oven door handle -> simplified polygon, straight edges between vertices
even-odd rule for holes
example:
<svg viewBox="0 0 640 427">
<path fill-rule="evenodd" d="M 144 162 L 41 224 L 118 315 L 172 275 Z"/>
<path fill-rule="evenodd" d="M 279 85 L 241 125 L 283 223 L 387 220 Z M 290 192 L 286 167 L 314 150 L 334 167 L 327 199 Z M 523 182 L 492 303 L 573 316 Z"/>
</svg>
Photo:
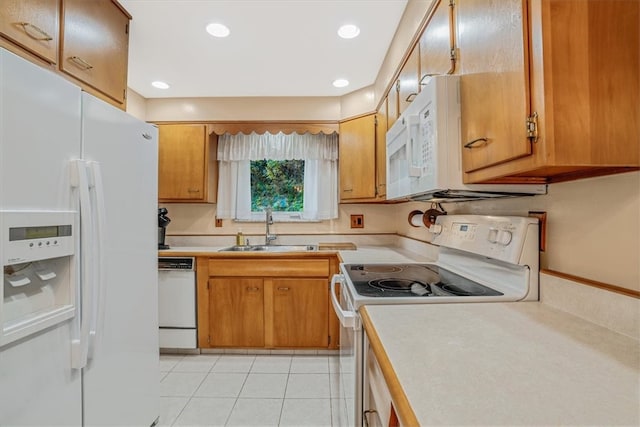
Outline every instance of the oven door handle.
<svg viewBox="0 0 640 427">
<path fill-rule="evenodd" d="M 355 324 L 356 313 L 352 311 L 347 311 L 343 310 L 337 297 L 335 289 L 337 282 L 344 283 L 344 275 L 337 274 L 333 276 L 331 282 L 331 287 L 330 291 L 332 304 L 335 312 L 339 319 L 342 326 L 350 328 L 355 328 Z"/>
</svg>

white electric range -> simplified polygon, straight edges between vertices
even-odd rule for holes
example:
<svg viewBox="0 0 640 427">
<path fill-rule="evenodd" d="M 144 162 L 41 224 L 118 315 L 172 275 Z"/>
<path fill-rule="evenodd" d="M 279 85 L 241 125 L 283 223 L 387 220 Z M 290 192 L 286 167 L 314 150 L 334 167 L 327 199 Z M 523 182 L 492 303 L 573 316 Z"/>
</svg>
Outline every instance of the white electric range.
<svg viewBox="0 0 640 427">
<path fill-rule="evenodd" d="M 538 300 L 539 254 L 539 227 L 537 218 L 506 216 L 457 215 L 440 215 L 428 231 L 434 235 L 432 243 L 439 246 L 437 259 L 430 263 L 374 263 L 340 264 L 341 274 L 333 276 L 331 287 L 331 298 L 334 309 L 341 323 L 340 340 L 340 386 L 339 394 L 348 416 L 338 424 L 347 426 L 363 426 L 363 392 L 364 386 L 363 371 L 366 340 L 358 312 L 361 306 L 371 304 L 425 304 L 438 303 L 532 301 Z M 340 284 L 339 298 L 336 288 Z"/>
</svg>

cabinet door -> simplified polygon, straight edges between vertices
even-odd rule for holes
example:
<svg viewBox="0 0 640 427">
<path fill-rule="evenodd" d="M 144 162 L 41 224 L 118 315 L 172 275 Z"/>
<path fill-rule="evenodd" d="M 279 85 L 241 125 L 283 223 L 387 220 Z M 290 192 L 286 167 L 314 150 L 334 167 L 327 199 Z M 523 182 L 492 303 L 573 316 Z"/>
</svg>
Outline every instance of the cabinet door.
<svg viewBox="0 0 640 427">
<path fill-rule="evenodd" d="M 376 116 L 376 140 L 375 144 L 376 148 L 376 197 L 384 199 L 386 195 L 386 133 L 388 129 L 387 126 L 387 99 L 385 98 Z"/>
<path fill-rule="evenodd" d="M 398 93 L 399 99 L 399 114 L 402 114 L 411 103 L 419 91 L 420 59 L 419 47 L 417 44 L 411 52 L 401 70 L 399 78 L 399 89 Z"/>
<path fill-rule="evenodd" d="M 400 114 L 399 111 L 399 80 L 397 80 L 390 89 L 387 95 L 387 129 L 390 129 L 397 120 Z"/>
<path fill-rule="evenodd" d="M 453 66 L 451 58 L 451 51 L 455 46 L 453 30 L 452 26 L 453 20 L 453 4 L 444 0 L 438 0 L 433 13 L 429 19 L 424 31 L 420 38 L 420 67 L 421 83 L 425 80 L 427 76 L 451 74 L 453 71 Z"/>
<path fill-rule="evenodd" d="M 290 279 L 285 278 L 268 280 L 273 287 L 272 293 L 273 297 L 273 347 L 327 347 L 329 332 L 328 328 L 329 322 L 328 301 L 328 284 L 326 279 Z"/>
<path fill-rule="evenodd" d="M 374 198 L 375 194 L 375 114 L 370 115 L 340 123 L 339 144 L 340 199 L 344 200 Z"/>
<path fill-rule="evenodd" d="M 527 136 L 525 123 L 530 111 L 528 50 L 525 44 L 527 29 L 527 15 L 522 0 L 506 0 L 497 2 L 492 0 L 476 0 L 459 3 L 457 12 L 459 33 L 458 42 L 461 58 L 461 77 L 460 86 L 462 127 L 461 143 L 467 146 L 462 150 L 464 172 L 468 172 L 532 154 L 532 148 Z"/>
<path fill-rule="evenodd" d="M 264 293 L 263 280 L 258 278 L 209 278 L 209 288 L 210 322 L 209 326 L 211 347 L 264 347 Z"/>
<path fill-rule="evenodd" d="M 206 125 L 159 125 L 159 163 L 158 196 L 161 201 L 201 201 L 205 199 L 207 191 L 208 146 L 207 141 Z"/>
<path fill-rule="evenodd" d="M 127 81 L 128 49 L 128 27 L 130 17 L 116 4 L 109 0 L 63 0 L 63 22 L 60 67 L 62 71 L 91 86 L 119 103 L 125 103 Z"/>
<path fill-rule="evenodd" d="M 32 53 L 46 61 L 53 64 L 57 63 L 59 28 L 59 0 L 2 0 L 2 11 L 0 15 L 0 34 Z"/>
</svg>

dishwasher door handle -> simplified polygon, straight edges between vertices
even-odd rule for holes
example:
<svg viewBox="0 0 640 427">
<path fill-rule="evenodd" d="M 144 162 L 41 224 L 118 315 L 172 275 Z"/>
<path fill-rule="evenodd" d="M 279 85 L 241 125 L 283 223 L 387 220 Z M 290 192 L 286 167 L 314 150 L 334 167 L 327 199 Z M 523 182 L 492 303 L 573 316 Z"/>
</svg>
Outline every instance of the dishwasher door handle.
<svg viewBox="0 0 640 427">
<path fill-rule="evenodd" d="M 337 282 L 344 283 L 344 275 L 337 274 L 332 277 L 331 283 L 330 294 L 333 307 L 336 314 L 339 319 L 342 326 L 355 329 L 356 325 L 356 313 L 353 311 L 343 310 L 338 299 L 335 290 Z"/>
</svg>

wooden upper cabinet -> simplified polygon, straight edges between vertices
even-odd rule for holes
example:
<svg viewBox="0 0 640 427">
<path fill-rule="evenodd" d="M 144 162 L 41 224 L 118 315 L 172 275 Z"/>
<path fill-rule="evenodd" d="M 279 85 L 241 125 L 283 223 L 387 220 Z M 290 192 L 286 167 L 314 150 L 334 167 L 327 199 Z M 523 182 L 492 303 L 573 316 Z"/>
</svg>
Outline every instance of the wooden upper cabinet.
<svg viewBox="0 0 640 427">
<path fill-rule="evenodd" d="M 215 183 L 211 180 L 216 176 L 216 171 L 213 167 L 215 156 L 211 151 L 215 150 L 215 145 L 211 144 L 206 125 L 172 124 L 158 125 L 159 131 L 159 143 L 158 196 L 160 201 L 167 202 L 211 202 L 215 200 Z"/>
<path fill-rule="evenodd" d="M 455 62 L 452 58 L 452 52 L 455 48 L 455 39 L 453 14 L 454 4 L 444 0 L 437 0 L 436 4 L 423 32 L 419 40 L 420 52 L 420 82 L 423 82 L 429 76 L 450 74 L 454 72 Z"/>
<path fill-rule="evenodd" d="M 371 199 L 376 197 L 375 186 L 376 174 L 375 143 L 376 139 L 375 114 L 365 116 L 340 123 L 339 144 L 340 200 Z"/>
<path fill-rule="evenodd" d="M 387 95 L 387 129 L 390 129 L 397 120 L 400 115 L 399 110 L 399 79 L 394 84 L 390 89 Z"/>
<path fill-rule="evenodd" d="M 640 2 L 632 0 L 611 1 L 605 0 L 507 0 L 499 2 L 489 0 L 457 1 L 458 33 L 461 64 L 461 105 L 462 133 L 464 178 L 465 182 L 554 182 L 633 170 L 640 168 L 640 152 L 638 138 L 640 131 L 640 82 L 638 78 L 640 62 Z"/>
<path fill-rule="evenodd" d="M 401 114 L 411 103 L 420 90 L 419 80 L 420 78 L 420 50 L 419 45 L 416 44 L 412 50 L 401 70 L 399 75 L 398 96 L 399 114 Z"/>
<path fill-rule="evenodd" d="M 60 4 L 59 0 L 2 0 L 0 16 L 0 34 L 46 62 L 53 64 L 57 63 L 60 14 L 59 10 Z"/>
<path fill-rule="evenodd" d="M 60 65 L 60 69 L 64 72 L 102 93 L 118 103 L 124 104 L 126 96 L 128 56 L 129 24 L 131 17 L 115 2 L 111 0 L 63 0 L 63 15 Z"/>
<path fill-rule="evenodd" d="M 386 133 L 388 129 L 387 124 L 387 98 L 385 98 L 382 103 L 376 115 L 376 123 L 375 144 L 376 150 L 375 154 L 376 160 L 376 197 L 379 199 L 386 199 Z"/>
<path fill-rule="evenodd" d="M 525 120 L 530 114 L 528 74 L 529 67 L 528 52 L 525 45 L 526 35 L 526 13 L 523 9 L 523 0 L 507 0 L 496 2 L 489 0 L 459 2 L 457 11 L 460 31 L 458 41 L 462 59 L 460 87 L 462 126 L 461 134 L 463 162 L 465 173 L 532 154 L 532 147 L 526 131 Z"/>
</svg>

